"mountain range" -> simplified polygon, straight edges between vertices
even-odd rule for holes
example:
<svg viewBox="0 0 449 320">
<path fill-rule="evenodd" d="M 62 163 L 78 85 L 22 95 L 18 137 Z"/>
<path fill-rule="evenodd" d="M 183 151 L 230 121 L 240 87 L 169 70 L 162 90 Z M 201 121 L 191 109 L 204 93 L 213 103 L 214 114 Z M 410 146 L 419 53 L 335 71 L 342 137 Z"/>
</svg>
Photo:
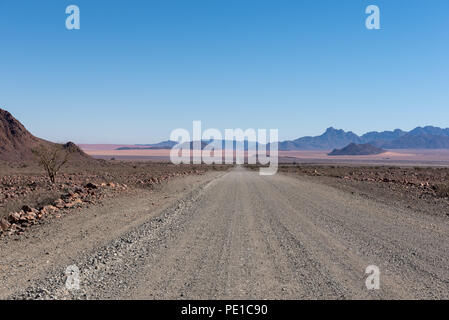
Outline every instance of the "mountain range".
<svg viewBox="0 0 449 320">
<path fill-rule="evenodd" d="M 374 131 L 366 133 L 360 136 L 350 131 L 347 132 L 343 130 L 330 127 L 321 135 L 312 137 L 308 136 L 299 138 L 295 140 L 283 141 L 279 143 L 279 150 L 285 151 L 298 150 L 329 150 L 337 148 L 342 148 L 351 143 L 360 144 L 364 144 L 368 143 L 376 147 L 386 149 L 449 149 L 449 128 L 444 129 L 431 126 L 418 127 L 408 132 L 398 129 L 391 131 L 384 131 L 380 132 Z"/>
<path fill-rule="evenodd" d="M 169 140 L 153 144 L 138 144 L 131 146 L 124 146 L 116 148 L 116 150 L 149 150 L 166 149 L 170 149 L 174 146 L 178 144 L 177 142 Z M 211 143 L 215 141 L 216 148 L 225 149 L 226 145 L 230 145 L 232 144 L 234 148 L 237 148 L 237 143 L 235 140 L 201 140 L 201 149 L 203 149 Z M 248 146 L 249 147 L 254 149 L 259 144 L 255 142 L 244 141 L 243 146 L 244 150 L 248 150 Z M 183 143 L 183 147 L 187 149 L 194 149 L 196 145 L 195 146 L 193 141 Z M 240 149 L 242 146 L 238 145 Z"/>
<path fill-rule="evenodd" d="M 345 131 L 341 129 L 329 128 L 322 134 L 318 136 L 307 136 L 292 140 L 281 141 L 278 146 L 280 151 L 309 150 L 329 150 L 342 148 L 352 143 L 357 144 L 369 144 L 378 148 L 389 149 L 449 149 L 449 128 L 444 129 L 432 126 L 426 126 L 424 127 L 418 127 L 408 132 L 400 129 L 379 132 L 375 131 L 369 132 L 359 136 L 351 131 Z M 169 140 L 158 143 L 130 146 L 118 148 L 117 150 L 144 149 L 170 149 L 177 143 Z M 203 149 L 211 140 L 202 140 L 201 144 Z M 224 147 L 225 143 L 224 140 L 218 143 Z M 245 149 L 247 149 L 247 143 L 245 143 Z"/>
<path fill-rule="evenodd" d="M 375 147 L 385 149 L 449 149 L 449 128 L 444 129 L 432 126 L 426 126 L 424 127 L 418 127 L 408 132 L 398 129 L 391 131 L 384 131 L 380 132 L 374 131 L 366 133 L 360 136 L 350 131 L 346 131 L 330 127 L 322 134 L 318 136 L 308 136 L 299 138 L 295 140 L 279 141 L 279 151 L 307 150 L 325 150 L 340 149 L 345 147 L 352 143 L 357 144 L 369 144 Z M 35 137 L 16 119 L 6 110 L 0 109 L 0 160 L 15 161 L 32 159 L 33 156 L 31 150 L 38 145 L 43 144 L 50 145 L 54 145 L 54 143 Z M 170 149 L 177 143 L 169 140 L 155 144 L 139 145 L 118 148 L 122 149 Z M 65 147 L 71 150 L 75 158 L 88 159 L 90 158 L 73 143 L 68 143 Z M 245 150 L 250 145 L 254 146 L 255 142 L 245 142 Z M 200 142 L 203 149 L 210 141 L 210 140 Z M 226 141 L 222 140 L 220 144 L 224 147 Z"/>
</svg>

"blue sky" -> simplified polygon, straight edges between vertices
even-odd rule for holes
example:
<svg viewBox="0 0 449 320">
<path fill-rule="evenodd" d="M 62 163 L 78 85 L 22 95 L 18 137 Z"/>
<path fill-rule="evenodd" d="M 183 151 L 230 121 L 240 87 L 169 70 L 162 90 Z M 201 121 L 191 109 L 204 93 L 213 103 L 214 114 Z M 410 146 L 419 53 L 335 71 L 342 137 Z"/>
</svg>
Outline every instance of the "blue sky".
<svg viewBox="0 0 449 320">
<path fill-rule="evenodd" d="M 420 125 L 449 126 L 449 0 L 344 1 L 298 0 L 161 0 L 157 1 L 45 0 L 40 1 L 0 0 L 0 105 L 11 112 L 37 136 L 59 142 L 71 140 L 80 143 L 150 143 L 168 139 L 172 129 L 180 127 L 191 130 L 192 120 L 202 120 L 204 128 L 278 128 L 280 139 L 292 139 L 305 135 L 319 135 L 329 126 L 353 131 L 359 134 L 369 131 L 399 128 L 407 130 Z M 71 4 L 79 5 L 81 13 L 81 29 L 70 31 L 65 28 L 65 7 Z M 365 25 L 365 7 L 371 4 L 379 6 L 381 13 L 381 30 L 366 30 Z"/>
</svg>

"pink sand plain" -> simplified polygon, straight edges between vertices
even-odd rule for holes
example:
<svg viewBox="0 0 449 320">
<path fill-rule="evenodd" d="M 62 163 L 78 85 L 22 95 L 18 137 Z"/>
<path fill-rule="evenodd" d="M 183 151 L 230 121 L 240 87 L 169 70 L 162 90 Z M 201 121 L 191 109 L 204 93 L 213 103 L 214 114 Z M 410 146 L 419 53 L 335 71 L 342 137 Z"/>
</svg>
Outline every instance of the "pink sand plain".
<svg viewBox="0 0 449 320">
<path fill-rule="evenodd" d="M 308 159 L 325 160 L 384 160 L 421 161 L 449 161 L 449 150 L 447 149 L 424 150 L 418 149 L 400 149 L 395 150 L 389 150 L 386 152 L 378 155 L 360 156 L 327 156 L 328 150 L 320 150 L 280 151 L 278 155 L 282 158 L 294 158 L 306 160 Z M 124 158 L 129 157 L 165 157 L 168 159 L 170 155 L 170 149 L 158 149 L 150 150 L 146 149 L 126 150 L 116 150 L 116 148 L 130 145 L 101 145 L 103 144 L 89 145 L 84 144 L 79 146 L 88 154 L 92 156 L 106 156 L 111 157 L 115 156 Z"/>
</svg>

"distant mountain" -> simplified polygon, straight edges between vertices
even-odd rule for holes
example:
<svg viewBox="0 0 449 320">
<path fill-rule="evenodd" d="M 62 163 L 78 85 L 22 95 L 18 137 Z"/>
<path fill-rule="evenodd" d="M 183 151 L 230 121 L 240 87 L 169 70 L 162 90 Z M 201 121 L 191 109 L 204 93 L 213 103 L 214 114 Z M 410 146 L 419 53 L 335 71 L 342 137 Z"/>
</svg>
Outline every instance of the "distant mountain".
<svg viewBox="0 0 449 320">
<path fill-rule="evenodd" d="M 177 144 L 177 142 L 168 140 L 166 141 L 154 144 L 140 144 L 133 146 L 119 147 L 114 150 L 141 150 L 164 149 L 170 149 Z M 231 144 L 235 147 L 237 141 L 227 140 L 215 140 L 215 146 L 219 149 L 225 149 L 226 143 Z M 248 148 L 255 148 L 259 145 L 255 142 L 251 142 L 245 141 L 243 146 L 244 150 L 248 150 Z M 203 149 L 214 141 L 212 140 L 201 140 L 200 145 L 201 143 L 201 149 Z M 183 146 L 184 148 L 188 148 L 193 149 L 194 147 L 194 141 L 185 142 Z"/>
<path fill-rule="evenodd" d="M 346 132 L 343 130 L 337 130 L 330 126 L 322 135 L 314 137 L 309 136 L 300 138 L 292 141 L 287 141 L 279 142 L 278 148 L 282 151 L 295 150 L 327 150 L 335 148 L 341 148 L 351 143 L 361 143 L 361 138 L 357 135 L 352 132 Z"/>
<path fill-rule="evenodd" d="M 370 144 L 378 148 L 391 149 L 449 149 L 449 128 L 444 129 L 431 126 L 424 127 L 418 127 L 408 132 L 400 129 L 396 129 L 392 131 L 384 131 L 380 132 L 374 131 L 366 133 L 360 136 L 350 131 L 349 132 L 331 127 L 327 129 L 324 133 L 318 136 L 309 136 L 303 137 L 293 140 L 282 141 L 277 144 L 280 151 L 306 150 L 327 150 L 340 149 L 345 147 L 352 143 L 357 144 Z M 120 147 L 115 150 L 151 149 L 170 149 L 178 143 L 172 141 L 165 141 L 155 144 L 150 144 Z M 248 146 L 255 149 L 256 143 L 246 141 L 244 149 L 248 151 Z M 219 140 L 216 144 L 224 150 L 226 142 L 225 140 Z M 201 148 L 203 148 L 211 142 L 211 140 L 201 140 Z M 192 142 L 187 142 L 191 147 L 193 147 Z"/>
<path fill-rule="evenodd" d="M 214 142 L 213 146 L 217 149 L 222 149 L 222 150 L 226 149 L 227 144 L 228 145 L 232 145 L 234 149 L 237 149 L 237 141 L 233 140 L 201 140 L 201 149 L 203 149 L 207 146 Z M 258 143 L 245 140 L 246 141 L 239 141 L 238 148 L 246 151 L 250 149 L 251 147 L 251 150 L 255 150 L 259 145 Z M 194 149 L 194 143 L 192 142 L 187 142 L 182 146 L 184 147 Z"/>
<path fill-rule="evenodd" d="M 397 139 L 389 141 L 373 141 L 373 144 L 379 147 L 390 149 L 449 149 L 449 136 L 440 135 L 420 134 L 415 134 L 409 133 Z"/>
<path fill-rule="evenodd" d="M 304 137 L 291 141 L 284 141 L 279 143 L 279 150 L 283 151 L 300 150 L 325 150 L 342 148 L 351 143 L 360 144 L 364 144 L 368 143 L 378 148 L 391 149 L 449 149 L 449 128 L 444 129 L 427 125 L 426 127 L 418 127 L 408 132 L 398 129 L 392 131 L 374 132 L 369 132 L 361 136 L 356 135 L 352 132 L 346 132 L 343 130 L 338 130 L 333 128 L 329 128 L 322 135 L 314 137 Z"/>
<path fill-rule="evenodd" d="M 16 119 L 7 111 L 0 108 L 0 160 L 7 161 L 25 161 L 34 159 L 32 150 L 38 146 L 42 145 L 49 147 L 53 146 L 57 144 L 35 137 Z M 94 160 L 86 154 L 77 146 L 74 143 L 70 142 L 60 146 L 70 152 L 71 156 L 71 160 Z"/>
<path fill-rule="evenodd" d="M 361 136 L 361 139 L 362 143 L 366 143 L 376 141 L 389 141 L 397 139 L 407 134 L 408 133 L 399 129 L 397 129 L 393 131 L 386 131 L 380 132 L 374 131 L 366 133 L 365 134 Z"/>
<path fill-rule="evenodd" d="M 412 136 L 420 136 L 424 135 L 439 136 L 448 136 L 449 138 L 449 128 L 444 129 L 437 127 L 431 126 L 428 126 L 424 127 L 418 127 L 410 131 L 408 134 Z"/>
<path fill-rule="evenodd" d="M 379 148 L 367 143 L 365 144 L 359 144 L 351 143 L 345 147 L 341 149 L 335 149 L 331 152 L 327 154 L 331 156 L 352 155 L 373 155 L 380 154 L 385 152 L 386 151 L 380 148 Z"/>
<path fill-rule="evenodd" d="M 171 149 L 175 144 L 176 146 L 177 142 L 168 140 L 166 141 L 165 141 L 153 144 L 136 144 L 135 146 L 119 147 L 115 149 L 117 150 L 141 150 L 160 149 Z"/>
</svg>

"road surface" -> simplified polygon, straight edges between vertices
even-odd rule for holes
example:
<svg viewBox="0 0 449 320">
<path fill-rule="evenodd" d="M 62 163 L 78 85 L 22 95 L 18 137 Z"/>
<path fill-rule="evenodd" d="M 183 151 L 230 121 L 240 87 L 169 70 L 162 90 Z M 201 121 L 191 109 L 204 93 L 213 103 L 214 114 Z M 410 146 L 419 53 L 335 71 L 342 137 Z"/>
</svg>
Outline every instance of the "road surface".
<svg viewBox="0 0 449 320">
<path fill-rule="evenodd" d="M 422 215 L 417 212 L 371 200 L 308 179 L 278 174 L 274 176 L 259 176 L 257 172 L 238 167 L 231 171 L 212 178 L 175 197 L 165 209 L 152 215 L 100 246 L 92 246 L 91 250 L 68 255 L 68 261 L 79 269 L 79 290 L 68 290 L 66 286 L 65 264 L 50 263 L 43 274 L 9 296 L 14 298 L 149 299 L 384 299 L 449 298 L 449 228 L 448 219 Z M 365 268 L 374 265 L 380 269 L 379 290 L 367 290 Z"/>
</svg>

